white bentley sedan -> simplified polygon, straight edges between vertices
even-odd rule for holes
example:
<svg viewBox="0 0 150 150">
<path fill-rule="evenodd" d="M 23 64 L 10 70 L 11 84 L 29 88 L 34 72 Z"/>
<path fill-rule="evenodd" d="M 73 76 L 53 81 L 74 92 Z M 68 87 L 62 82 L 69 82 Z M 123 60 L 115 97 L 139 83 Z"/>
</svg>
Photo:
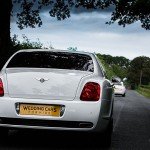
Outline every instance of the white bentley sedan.
<svg viewBox="0 0 150 150">
<path fill-rule="evenodd" d="M 123 83 L 124 82 L 117 82 L 113 83 L 114 85 L 114 94 L 117 95 L 122 95 L 120 96 L 125 97 L 126 93 L 126 89 Z"/>
<path fill-rule="evenodd" d="M 21 50 L 14 54 L 6 63 L 0 73 L 0 134 L 6 134 L 10 128 L 30 128 L 37 129 L 60 130 L 85 131 L 99 133 L 103 133 L 107 143 L 110 143 L 113 120 L 112 113 L 113 115 L 113 89 L 110 81 L 106 79 L 104 70 L 97 57 L 91 53 L 56 50 Z"/>
</svg>

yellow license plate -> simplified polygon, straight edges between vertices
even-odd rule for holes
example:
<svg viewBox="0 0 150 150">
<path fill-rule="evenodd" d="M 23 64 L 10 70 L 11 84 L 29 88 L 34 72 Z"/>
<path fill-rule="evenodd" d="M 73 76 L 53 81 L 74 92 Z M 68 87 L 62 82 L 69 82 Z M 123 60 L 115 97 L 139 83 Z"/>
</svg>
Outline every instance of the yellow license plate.
<svg viewBox="0 0 150 150">
<path fill-rule="evenodd" d="M 58 117 L 60 116 L 60 112 L 61 108 L 60 106 L 50 105 L 41 105 L 25 104 L 20 104 L 20 115 L 36 115 L 40 116 L 38 115 L 43 116 L 54 116 Z"/>
</svg>

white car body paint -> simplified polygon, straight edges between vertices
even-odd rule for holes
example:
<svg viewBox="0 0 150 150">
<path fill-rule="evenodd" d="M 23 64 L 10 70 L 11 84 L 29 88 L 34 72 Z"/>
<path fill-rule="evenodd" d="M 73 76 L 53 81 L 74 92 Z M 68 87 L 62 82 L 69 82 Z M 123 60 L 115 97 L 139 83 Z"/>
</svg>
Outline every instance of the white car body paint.
<svg viewBox="0 0 150 150">
<path fill-rule="evenodd" d="M 111 117 L 112 113 L 113 103 L 113 92 L 112 87 L 110 81 L 105 78 L 103 70 L 100 63 L 95 55 L 91 53 L 79 52 L 74 52 L 55 50 L 50 52 L 63 52 L 72 54 L 73 53 L 82 54 L 90 56 L 92 59 L 94 67 L 94 72 L 86 71 L 73 70 L 63 69 L 41 68 L 7 68 L 8 64 L 11 60 L 17 53 L 28 52 L 39 52 L 44 51 L 49 52 L 49 50 L 21 50 L 13 55 L 7 62 L 1 71 L 0 78 L 2 79 L 4 90 L 4 96 L 0 97 L 0 127 L 15 128 L 29 128 L 38 129 L 61 130 L 88 131 L 99 132 L 103 131 L 107 126 Z M 26 115 L 19 115 L 17 106 L 22 103 L 32 104 L 51 105 L 58 105 L 64 107 L 63 114 L 59 117 L 50 116 Z M 98 101 L 84 101 L 80 100 L 80 96 L 84 86 L 89 82 L 94 82 L 100 84 L 100 97 Z M 49 122 L 51 122 L 58 125 L 51 126 L 44 125 Z M 92 125 L 90 127 L 85 125 L 89 123 Z M 36 124 L 30 123 L 36 121 Z M 41 124 L 42 121 L 46 123 L 45 124 Z M 80 126 L 84 123 L 85 126 Z M 21 120 L 22 124 L 19 123 Z"/>
<path fill-rule="evenodd" d="M 126 89 L 123 83 L 124 82 L 120 82 L 120 83 L 114 85 L 114 94 L 118 95 L 116 94 L 121 95 L 127 94 L 126 93 Z"/>
</svg>

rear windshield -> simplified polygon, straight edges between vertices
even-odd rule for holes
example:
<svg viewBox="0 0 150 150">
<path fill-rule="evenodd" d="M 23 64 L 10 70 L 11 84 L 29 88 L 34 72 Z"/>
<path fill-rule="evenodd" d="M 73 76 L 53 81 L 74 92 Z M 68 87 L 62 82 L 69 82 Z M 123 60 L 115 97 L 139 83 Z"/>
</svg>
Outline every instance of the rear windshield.
<svg viewBox="0 0 150 150">
<path fill-rule="evenodd" d="M 121 83 L 117 82 L 118 83 L 114 83 L 114 85 L 123 85 Z"/>
<path fill-rule="evenodd" d="M 7 66 L 7 68 L 14 68 L 18 67 L 29 68 L 48 68 L 63 69 L 78 70 L 85 71 L 89 71 L 93 72 L 94 70 L 92 58 L 88 55 L 75 53 L 59 52 L 21 52 L 19 53 L 18 53 L 12 58 Z"/>
</svg>

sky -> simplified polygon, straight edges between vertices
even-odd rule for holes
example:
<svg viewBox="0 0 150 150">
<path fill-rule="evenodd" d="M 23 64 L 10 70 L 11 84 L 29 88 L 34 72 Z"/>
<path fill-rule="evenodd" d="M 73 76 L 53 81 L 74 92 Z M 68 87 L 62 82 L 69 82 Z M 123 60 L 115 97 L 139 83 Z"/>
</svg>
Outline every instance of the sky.
<svg viewBox="0 0 150 150">
<path fill-rule="evenodd" d="M 38 27 L 34 29 L 32 28 L 28 28 L 21 30 L 17 26 L 14 18 L 12 18 L 11 25 L 11 35 L 13 36 L 14 34 L 18 35 L 18 39 L 22 41 L 22 35 L 26 35 L 31 41 L 37 41 L 38 38 L 45 46 L 52 45 L 56 49 L 60 49 L 65 50 L 70 47 L 77 47 L 77 51 L 83 51 L 99 53 L 104 54 L 108 54 L 114 56 L 123 56 L 129 58 L 127 59 L 132 59 L 139 56 L 145 56 L 150 57 L 150 31 L 147 31 L 141 27 L 139 22 L 126 26 L 125 28 L 121 26 L 117 25 L 117 23 L 110 25 L 104 24 L 108 21 L 110 21 L 111 14 L 110 11 L 97 11 L 85 12 L 85 11 L 78 13 L 71 13 L 71 17 L 68 19 L 63 21 L 59 21 L 55 18 L 50 17 L 48 11 L 43 11 L 40 15 L 42 19 L 43 23 L 42 27 Z"/>
</svg>

